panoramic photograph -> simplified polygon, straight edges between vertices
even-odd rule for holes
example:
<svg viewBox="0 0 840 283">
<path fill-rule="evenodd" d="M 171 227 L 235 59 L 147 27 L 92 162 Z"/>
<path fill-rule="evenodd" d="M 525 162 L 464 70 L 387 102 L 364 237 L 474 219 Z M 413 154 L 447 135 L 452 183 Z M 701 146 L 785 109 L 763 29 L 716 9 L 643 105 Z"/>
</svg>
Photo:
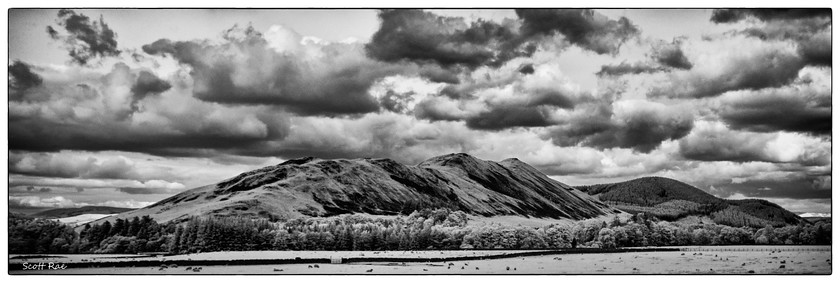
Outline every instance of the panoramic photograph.
<svg viewBox="0 0 840 283">
<path fill-rule="evenodd" d="M 10 8 L 8 13 L 7 169 L 7 250 L 9 275 L 149 275 L 705 275 L 832 275 L 832 96 L 832 8 L 681 9 L 567 8 L 513 9 L 248 9 Z"/>
</svg>

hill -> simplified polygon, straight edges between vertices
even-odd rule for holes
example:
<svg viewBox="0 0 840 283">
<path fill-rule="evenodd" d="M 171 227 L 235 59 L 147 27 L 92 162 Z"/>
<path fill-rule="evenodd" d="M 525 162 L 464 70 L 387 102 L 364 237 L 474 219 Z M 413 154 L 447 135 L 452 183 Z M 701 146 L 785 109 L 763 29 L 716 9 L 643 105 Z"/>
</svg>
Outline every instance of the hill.
<svg viewBox="0 0 840 283">
<path fill-rule="evenodd" d="M 529 165 L 513 158 L 497 162 L 481 160 L 466 154 L 460 153 L 434 157 L 415 166 L 407 166 L 388 159 L 341 159 L 327 160 L 308 157 L 290 160 L 277 165 L 246 172 L 216 184 L 188 190 L 147 207 L 115 216 L 121 218 L 148 215 L 161 222 L 202 215 L 259 217 L 271 219 L 287 219 L 305 216 L 314 217 L 353 213 L 384 215 L 409 214 L 414 211 L 426 208 L 447 208 L 481 216 L 511 215 L 561 219 L 583 219 L 604 215 L 612 212 L 608 206 L 582 192 L 548 177 Z"/>
<path fill-rule="evenodd" d="M 581 186 L 575 187 L 597 198 L 607 204 L 624 211 L 631 213 L 646 212 L 654 215 L 664 220 L 677 220 L 691 215 L 708 216 L 717 223 L 733 226 L 740 226 L 763 227 L 767 225 L 779 226 L 787 224 L 796 224 L 804 220 L 798 216 L 769 201 L 757 199 L 733 200 L 720 199 L 697 188 L 673 179 L 658 177 L 645 177 L 618 183 Z"/>
<path fill-rule="evenodd" d="M 83 206 L 85 207 L 71 208 L 62 208 L 52 209 L 35 213 L 30 216 L 42 218 L 64 218 L 73 217 L 86 214 L 96 214 L 100 215 L 105 214 L 117 214 L 133 210 L 134 209 L 129 208 L 125 208 L 104 206 Z"/>
</svg>

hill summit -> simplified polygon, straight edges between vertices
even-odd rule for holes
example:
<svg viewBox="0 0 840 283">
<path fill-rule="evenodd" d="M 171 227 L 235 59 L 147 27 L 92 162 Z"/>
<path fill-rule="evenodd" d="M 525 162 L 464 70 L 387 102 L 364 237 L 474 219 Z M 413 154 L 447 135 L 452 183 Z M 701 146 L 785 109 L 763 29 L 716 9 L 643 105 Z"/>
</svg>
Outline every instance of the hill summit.
<svg viewBox="0 0 840 283">
<path fill-rule="evenodd" d="M 481 160 L 462 152 L 435 157 L 414 166 L 403 165 L 390 159 L 321 159 L 310 157 L 289 160 L 279 164 L 243 173 L 216 184 L 188 190 L 141 209 L 118 215 L 119 218 L 149 215 L 159 221 L 167 221 L 202 215 L 245 215 L 275 219 L 286 219 L 304 216 L 329 216 L 348 213 L 365 213 L 379 215 L 409 214 L 413 211 L 428 208 L 448 208 L 482 216 L 510 215 L 549 218 L 585 219 L 615 212 L 607 206 L 589 195 L 548 177 L 531 166 L 516 159 L 508 159 L 498 162 Z"/>
</svg>

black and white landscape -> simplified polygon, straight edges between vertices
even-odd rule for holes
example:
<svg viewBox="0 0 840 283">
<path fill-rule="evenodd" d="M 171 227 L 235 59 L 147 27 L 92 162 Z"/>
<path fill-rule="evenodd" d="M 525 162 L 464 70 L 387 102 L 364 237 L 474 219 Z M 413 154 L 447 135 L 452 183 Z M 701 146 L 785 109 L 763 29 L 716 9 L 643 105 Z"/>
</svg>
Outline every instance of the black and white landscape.
<svg viewBox="0 0 840 283">
<path fill-rule="evenodd" d="M 8 146 L 9 274 L 831 274 L 831 9 L 464 9 L 460 10 L 104 9 L 13 9 L 9 11 Z"/>
</svg>

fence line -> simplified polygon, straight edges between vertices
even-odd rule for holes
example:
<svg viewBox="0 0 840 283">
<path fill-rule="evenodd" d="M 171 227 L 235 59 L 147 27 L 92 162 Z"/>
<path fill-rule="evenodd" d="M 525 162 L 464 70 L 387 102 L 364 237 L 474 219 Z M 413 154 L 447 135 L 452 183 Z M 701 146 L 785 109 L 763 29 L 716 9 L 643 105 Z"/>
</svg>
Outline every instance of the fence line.
<svg viewBox="0 0 840 283">
<path fill-rule="evenodd" d="M 831 252 L 831 247 L 821 248 L 816 247 L 802 248 L 773 248 L 769 247 L 759 248 L 725 248 L 703 247 L 684 247 L 679 249 L 682 251 L 689 251 L 706 252 L 723 251 L 746 252 L 777 252 L 790 251 L 803 252 L 808 251 Z"/>
<path fill-rule="evenodd" d="M 202 266 L 219 265 L 259 265 L 282 264 L 313 264 L 375 262 L 435 262 L 496 259 L 529 256 L 569 254 L 616 253 L 651 252 L 675 252 L 679 251 L 688 252 L 704 252 L 727 251 L 750 252 L 813 251 L 831 251 L 830 247 L 777 248 L 767 247 L 758 248 L 738 247 L 723 247 L 719 248 L 709 247 L 651 247 L 649 248 L 627 248 L 605 249 L 585 248 L 514 252 L 498 254 L 461 256 L 430 258 L 367 257 L 349 257 L 309 258 L 279 259 L 249 259 L 227 260 L 168 260 L 164 258 L 157 260 L 126 261 L 62 262 L 69 268 L 112 267 L 132 267 L 165 266 L 172 265 L 183 266 L 198 265 Z M 9 263 L 9 270 L 22 270 L 22 263 Z"/>
</svg>

